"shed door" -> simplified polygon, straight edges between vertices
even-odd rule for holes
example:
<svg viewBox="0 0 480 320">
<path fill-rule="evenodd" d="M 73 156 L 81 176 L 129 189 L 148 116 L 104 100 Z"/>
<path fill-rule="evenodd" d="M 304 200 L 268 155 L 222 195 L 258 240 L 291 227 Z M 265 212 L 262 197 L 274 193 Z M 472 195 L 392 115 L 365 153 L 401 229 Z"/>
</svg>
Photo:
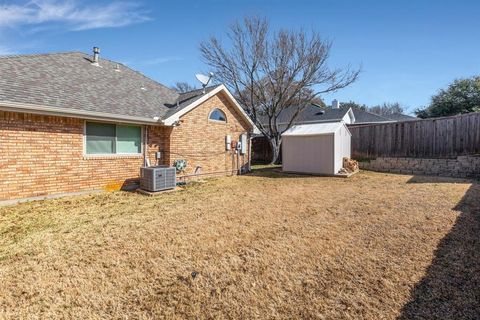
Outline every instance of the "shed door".
<svg viewBox="0 0 480 320">
<path fill-rule="evenodd" d="M 333 161 L 334 157 L 334 135 L 319 135 L 317 136 L 292 136 L 284 137 L 282 144 L 283 146 L 283 154 L 282 165 L 284 171 L 325 174 L 334 174 L 334 165 Z"/>
</svg>

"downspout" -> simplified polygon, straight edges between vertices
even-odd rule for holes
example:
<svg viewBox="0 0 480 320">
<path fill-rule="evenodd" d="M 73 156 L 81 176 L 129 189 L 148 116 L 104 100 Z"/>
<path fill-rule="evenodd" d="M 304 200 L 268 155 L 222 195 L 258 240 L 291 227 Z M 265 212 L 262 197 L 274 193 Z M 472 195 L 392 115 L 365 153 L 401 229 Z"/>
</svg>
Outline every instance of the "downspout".
<svg viewBox="0 0 480 320">
<path fill-rule="evenodd" d="M 239 164 L 240 157 L 239 155 L 240 151 L 237 149 L 236 153 L 237 157 L 236 161 L 237 167 L 237 175 L 241 175 L 241 172 Z"/>
</svg>

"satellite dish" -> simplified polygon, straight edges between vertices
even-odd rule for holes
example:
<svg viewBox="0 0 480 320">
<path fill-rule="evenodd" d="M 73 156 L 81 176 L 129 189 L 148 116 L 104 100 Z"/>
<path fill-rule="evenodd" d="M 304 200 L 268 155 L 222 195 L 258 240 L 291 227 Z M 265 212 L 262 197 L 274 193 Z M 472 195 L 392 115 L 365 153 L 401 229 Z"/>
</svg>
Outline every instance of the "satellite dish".
<svg viewBox="0 0 480 320">
<path fill-rule="evenodd" d="M 214 75 L 211 71 L 208 76 L 203 74 L 196 74 L 195 77 L 196 77 L 198 81 L 202 83 L 203 91 L 204 94 L 205 92 L 205 88 L 210 82 Z"/>
<path fill-rule="evenodd" d="M 196 74 L 195 76 L 199 82 L 200 81 L 202 84 L 202 85 L 206 86 L 210 80 L 210 77 L 202 74 Z"/>
</svg>

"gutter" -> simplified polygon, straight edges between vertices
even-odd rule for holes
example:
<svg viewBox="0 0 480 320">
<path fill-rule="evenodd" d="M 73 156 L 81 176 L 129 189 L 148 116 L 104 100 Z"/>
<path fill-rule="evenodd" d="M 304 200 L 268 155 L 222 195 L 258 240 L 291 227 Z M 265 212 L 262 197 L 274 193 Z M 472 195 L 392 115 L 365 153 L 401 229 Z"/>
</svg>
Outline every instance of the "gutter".
<svg viewBox="0 0 480 320">
<path fill-rule="evenodd" d="M 158 118 L 139 117 L 133 116 L 121 115 L 101 112 L 87 111 L 47 106 L 32 104 L 22 103 L 7 101 L 0 101 L 0 110 L 11 112 L 21 112 L 44 115 L 49 115 L 84 119 L 91 120 L 118 121 L 126 123 L 139 124 L 149 124 L 166 125 Z"/>
<path fill-rule="evenodd" d="M 393 121 L 389 121 L 373 122 L 357 122 L 352 124 L 348 124 L 348 126 L 353 127 L 369 125 L 389 124 L 393 123 L 402 122 L 403 121 L 400 121 L 395 121 L 391 120 Z M 403 122 L 407 122 L 409 121 L 404 121 Z"/>
</svg>

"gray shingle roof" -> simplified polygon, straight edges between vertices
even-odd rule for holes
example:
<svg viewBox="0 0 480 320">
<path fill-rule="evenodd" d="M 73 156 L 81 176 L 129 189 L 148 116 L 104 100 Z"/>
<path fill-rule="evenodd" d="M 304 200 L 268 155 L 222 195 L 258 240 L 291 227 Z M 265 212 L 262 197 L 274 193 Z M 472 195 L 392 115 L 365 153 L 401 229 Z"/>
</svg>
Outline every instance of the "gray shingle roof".
<svg viewBox="0 0 480 320">
<path fill-rule="evenodd" d="M 198 89 L 194 90 L 184 93 L 180 93 L 179 96 L 177 100 L 178 103 L 167 112 L 164 117 L 166 118 L 175 113 L 181 110 L 194 102 L 206 94 L 207 94 L 213 90 L 220 86 L 220 84 L 218 85 L 210 86 L 205 88 L 205 93 L 203 93 L 203 89 Z"/>
<path fill-rule="evenodd" d="M 313 104 L 306 107 L 298 116 L 294 123 L 317 122 L 333 122 L 342 120 L 349 108 L 340 108 L 336 109 L 321 107 Z M 399 114 L 388 116 L 382 116 L 359 109 L 352 108 L 355 119 L 355 124 L 370 123 L 377 123 L 386 122 L 415 120 L 416 118 L 407 115 Z M 297 109 L 293 107 L 282 111 L 277 119 L 277 124 L 285 123 L 289 122 L 293 114 Z M 267 124 L 267 116 L 262 117 L 262 123 Z"/>
<path fill-rule="evenodd" d="M 392 122 L 393 120 L 387 118 L 382 116 L 365 111 L 360 109 L 352 108 L 352 110 L 354 114 L 355 120 L 355 124 L 367 123 L 388 122 Z"/>
<path fill-rule="evenodd" d="M 311 104 L 303 109 L 296 119 L 294 123 L 311 122 L 316 121 L 320 122 L 335 121 L 340 121 L 347 113 L 349 109 L 338 109 L 326 108 L 320 107 L 314 104 Z M 293 107 L 282 110 L 277 119 L 277 123 L 288 123 L 291 119 L 294 113 L 297 109 L 296 107 Z M 266 116 L 262 118 L 261 123 L 267 124 L 268 119 Z"/>
<path fill-rule="evenodd" d="M 418 118 L 411 116 L 403 114 L 392 114 L 385 117 L 395 121 L 411 121 L 418 120 Z"/>
<path fill-rule="evenodd" d="M 416 120 L 417 118 L 402 114 L 384 115 L 379 115 L 366 111 L 360 109 L 352 108 L 355 118 L 355 124 L 370 123 L 392 122 L 403 121 L 407 121 Z"/>
<path fill-rule="evenodd" d="M 0 101 L 6 101 L 84 111 L 110 113 L 110 114 L 150 118 L 157 117 L 162 118 L 171 112 L 172 108 L 176 108 L 183 95 L 133 70 L 122 64 L 100 58 L 98 67 L 91 63 L 89 55 L 78 52 L 64 53 L 12 56 L 0 57 Z"/>
</svg>

